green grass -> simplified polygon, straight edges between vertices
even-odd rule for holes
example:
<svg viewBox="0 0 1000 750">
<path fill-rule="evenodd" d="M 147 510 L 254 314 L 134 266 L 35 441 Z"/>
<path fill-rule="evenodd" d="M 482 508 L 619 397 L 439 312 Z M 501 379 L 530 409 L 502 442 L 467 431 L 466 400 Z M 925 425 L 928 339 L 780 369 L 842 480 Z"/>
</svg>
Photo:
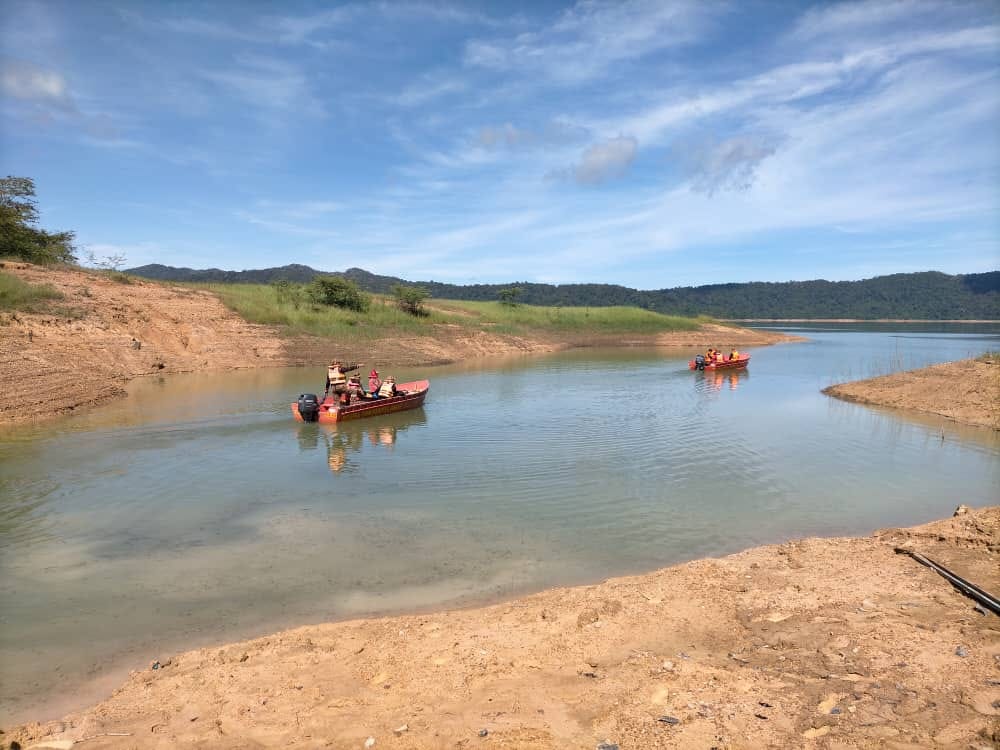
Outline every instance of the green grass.
<svg viewBox="0 0 1000 750">
<path fill-rule="evenodd" d="M 36 285 L 25 282 L 15 276 L 4 272 L 0 272 L 0 310 L 9 311 L 36 312 L 48 312 L 50 301 L 62 299 L 63 295 L 49 285 Z"/>
<path fill-rule="evenodd" d="M 426 303 L 428 315 L 417 317 L 399 310 L 393 299 L 373 295 L 370 309 L 363 313 L 280 298 L 274 286 L 255 284 L 193 284 L 188 286 L 213 291 L 229 307 L 250 322 L 285 327 L 290 333 L 303 333 L 343 339 L 376 339 L 398 334 L 429 335 L 437 325 L 448 324 L 470 329 L 506 334 L 552 333 L 569 334 L 650 334 L 695 330 L 710 319 L 667 316 L 634 307 L 545 307 L 526 305 L 509 306 L 494 302 L 474 302 L 430 299 Z"/>
<path fill-rule="evenodd" d="M 513 306 L 494 302 L 431 300 L 430 304 L 439 309 L 463 313 L 467 323 L 470 316 L 482 327 L 494 331 L 514 333 L 533 331 L 551 331 L 563 333 L 624 334 L 651 334 L 696 330 L 710 319 L 669 316 L 634 307 L 548 307 L 518 304 Z"/>
<path fill-rule="evenodd" d="M 279 301 L 277 292 L 273 286 L 252 284 L 196 284 L 192 286 L 215 292 L 226 305 L 250 322 L 287 327 L 290 332 L 311 334 L 326 337 L 362 339 L 381 338 L 394 333 L 409 333 L 418 334 L 436 323 L 451 322 L 450 316 L 432 311 L 428 316 L 416 317 L 403 312 L 387 300 L 375 297 L 368 311 L 362 313 L 335 307 L 317 305 L 306 302 Z"/>
</svg>

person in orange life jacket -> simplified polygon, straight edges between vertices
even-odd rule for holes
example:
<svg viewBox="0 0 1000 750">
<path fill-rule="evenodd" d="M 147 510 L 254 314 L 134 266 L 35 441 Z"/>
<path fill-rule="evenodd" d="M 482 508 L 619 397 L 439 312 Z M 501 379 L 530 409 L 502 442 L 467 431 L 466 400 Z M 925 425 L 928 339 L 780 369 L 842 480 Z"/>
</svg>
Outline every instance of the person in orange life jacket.
<svg viewBox="0 0 1000 750">
<path fill-rule="evenodd" d="M 333 394 L 343 396 L 347 391 L 347 373 L 351 371 L 356 370 L 360 367 L 360 363 L 344 365 L 340 360 L 334 359 L 328 367 L 324 396 L 332 391 Z"/>
<path fill-rule="evenodd" d="M 733 348 L 729 356 L 729 360 L 732 361 L 736 361 L 739 357 L 740 356 L 738 351 L 734 348 Z"/>
<path fill-rule="evenodd" d="M 368 392 L 372 398 L 378 398 L 378 392 L 382 384 L 382 382 L 379 377 L 377 370 L 373 368 L 369 375 L 368 388 Z"/>
<path fill-rule="evenodd" d="M 392 376 L 388 376 L 385 382 L 381 386 L 378 392 L 379 398 L 388 398 L 397 395 L 397 391 L 395 383 L 395 378 Z"/>
</svg>

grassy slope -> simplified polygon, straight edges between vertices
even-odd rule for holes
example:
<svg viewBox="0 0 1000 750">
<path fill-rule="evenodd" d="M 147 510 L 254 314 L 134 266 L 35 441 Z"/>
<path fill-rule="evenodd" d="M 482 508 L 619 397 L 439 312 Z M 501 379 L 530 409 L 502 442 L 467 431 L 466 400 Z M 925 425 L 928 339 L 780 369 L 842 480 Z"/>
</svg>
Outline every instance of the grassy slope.
<svg viewBox="0 0 1000 750">
<path fill-rule="evenodd" d="M 63 295 L 51 286 L 30 284 L 8 273 L 0 272 L 0 310 L 7 311 L 44 312 L 49 311 L 49 303 L 54 300 L 62 299 Z"/>
<path fill-rule="evenodd" d="M 250 322 L 284 326 L 292 333 L 305 333 L 328 337 L 367 339 L 399 334 L 431 335 L 435 326 L 445 324 L 512 335 L 542 332 L 612 334 L 655 334 L 667 332 L 695 330 L 709 319 L 667 316 L 633 307 L 564 308 L 523 305 L 506 306 L 499 303 L 431 300 L 427 306 L 429 314 L 425 317 L 415 317 L 399 310 L 391 299 L 375 296 L 369 310 L 364 313 L 279 300 L 276 290 L 272 286 L 247 284 L 196 284 L 219 295 L 226 305 Z"/>
</svg>

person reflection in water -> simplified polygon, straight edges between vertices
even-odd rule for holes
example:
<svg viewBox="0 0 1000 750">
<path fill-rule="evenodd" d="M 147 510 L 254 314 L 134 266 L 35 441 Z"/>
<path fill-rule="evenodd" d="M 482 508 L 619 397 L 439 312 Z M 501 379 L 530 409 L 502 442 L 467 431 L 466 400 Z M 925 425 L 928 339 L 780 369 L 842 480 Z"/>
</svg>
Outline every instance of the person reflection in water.
<svg viewBox="0 0 1000 750">
<path fill-rule="evenodd" d="M 358 442 L 363 437 L 360 433 L 337 431 L 329 432 L 324 429 L 323 434 L 327 449 L 328 468 L 332 473 L 337 474 L 351 468 L 351 464 L 347 461 L 349 452 L 358 450 L 360 446 Z"/>
<path fill-rule="evenodd" d="M 331 472 L 338 474 L 343 470 L 346 464 L 346 452 L 344 448 L 331 445 L 328 448 L 328 466 Z"/>
<path fill-rule="evenodd" d="M 369 430 L 368 435 L 369 443 L 373 446 L 391 446 L 395 444 L 397 437 L 397 428 L 393 426 L 383 426 L 375 430 Z"/>
</svg>

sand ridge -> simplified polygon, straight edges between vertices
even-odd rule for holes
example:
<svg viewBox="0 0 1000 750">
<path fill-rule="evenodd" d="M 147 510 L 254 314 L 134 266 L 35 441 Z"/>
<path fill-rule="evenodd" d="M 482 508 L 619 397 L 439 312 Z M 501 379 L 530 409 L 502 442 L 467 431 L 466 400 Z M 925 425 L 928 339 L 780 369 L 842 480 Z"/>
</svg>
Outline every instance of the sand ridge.
<svg viewBox="0 0 1000 750">
<path fill-rule="evenodd" d="M 904 409 L 936 414 L 961 423 L 1000 429 L 1000 358 L 984 357 L 940 364 L 916 370 L 831 386 L 822 391 L 828 395 L 858 403 Z"/>
</svg>

